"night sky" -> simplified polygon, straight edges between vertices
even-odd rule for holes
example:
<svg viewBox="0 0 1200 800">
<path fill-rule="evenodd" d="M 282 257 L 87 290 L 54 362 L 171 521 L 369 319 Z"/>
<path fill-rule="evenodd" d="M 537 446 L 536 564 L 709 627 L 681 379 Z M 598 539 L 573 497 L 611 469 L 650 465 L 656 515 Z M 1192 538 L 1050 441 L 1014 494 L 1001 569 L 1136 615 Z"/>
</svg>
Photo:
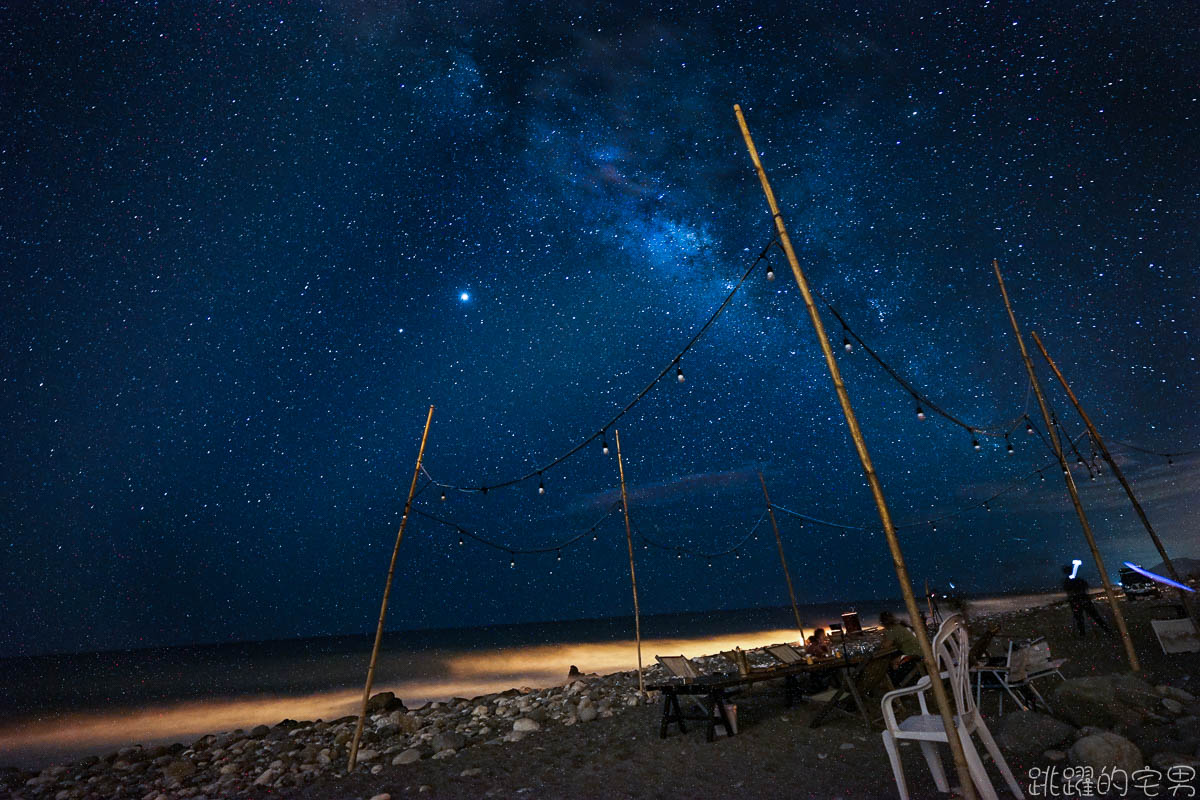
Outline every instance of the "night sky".
<svg viewBox="0 0 1200 800">
<path fill-rule="evenodd" d="M 809 279 L 881 358 L 941 407 L 981 429 L 1018 421 L 1007 457 L 1004 438 L 973 435 L 936 414 L 919 422 L 912 397 L 858 347 L 843 351 L 841 324 L 821 308 L 895 518 L 902 524 L 969 511 L 900 530 L 913 578 L 978 593 L 1055 587 L 1060 563 L 1087 553 L 1057 470 L 1022 480 L 1051 456 L 1020 415 L 1042 427 L 990 267 L 999 259 L 1021 324 L 1040 333 L 1106 436 L 1174 457 L 1114 447 L 1173 553 L 1194 556 L 1200 477 L 1197 358 L 1200 10 L 1194 3 L 905 3 L 612 5 L 600 3 L 130 3 L 11 7 L 0 21 L 0 255 L 0 367 L 0 655 L 371 631 L 428 406 L 436 405 L 425 464 L 437 482 L 475 488 L 537 471 L 595 433 L 665 368 L 668 374 L 619 422 L 644 613 L 786 604 L 787 596 L 767 523 L 732 554 L 711 560 L 675 551 L 727 551 L 764 513 L 757 466 L 780 506 L 849 528 L 778 519 L 802 602 L 898 596 L 885 542 L 799 293 L 778 251 L 771 283 L 761 263 L 676 369 L 670 364 L 772 240 L 772 223 L 731 109 L 743 105 Z M 561 554 L 511 555 L 414 515 L 401 547 L 389 627 L 440 627 L 631 613 L 624 525 L 616 512 Z M 606 457 L 597 438 L 542 476 L 484 494 L 424 487 L 416 506 L 507 548 L 550 548 L 593 525 L 618 499 L 614 431 Z M 1159 562 L 1107 468 L 1094 482 L 1075 468 L 1111 573 L 1124 561 Z M 1069 436 L 1083 432 L 1061 391 L 1046 384 Z"/>
</svg>

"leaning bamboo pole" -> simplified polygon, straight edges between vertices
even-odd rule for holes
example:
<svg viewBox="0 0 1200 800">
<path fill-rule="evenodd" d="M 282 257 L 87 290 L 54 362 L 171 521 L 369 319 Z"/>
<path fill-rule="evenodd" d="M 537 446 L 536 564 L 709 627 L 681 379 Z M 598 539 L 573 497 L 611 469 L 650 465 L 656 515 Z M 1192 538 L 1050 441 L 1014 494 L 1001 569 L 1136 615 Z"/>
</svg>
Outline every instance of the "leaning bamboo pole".
<svg viewBox="0 0 1200 800">
<path fill-rule="evenodd" d="M 368 703 L 374 678 L 398 551 L 410 513 L 422 464 L 423 456 L 434 410 L 434 405 L 429 406 L 427 418 L 421 439 L 415 468 L 391 558 L 387 575 L 376 632 L 363 694 L 361 707 L 351 744 L 348 762 L 348 771 L 352 772 L 356 765 L 359 745 L 364 726 Z"/>
<path fill-rule="evenodd" d="M 1125 491 L 1134 509 L 1154 544 L 1167 569 L 1169 575 L 1177 584 L 1182 582 L 1162 542 L 1151 524 L 1145 511 L 1120 467 L 1112 456 L 1098 430 L 1086 412 L 1055 362 L 1049 355 L 1038 333 L 1034 331 L 1031 336 L 1083 421 L 1102 456 Z M 1200 632 L 1200 623 L 1189 593 L 1181 589 L 1177 589 L 1181 601 L 1195 628 Z"/>
<path fill-rule="evenodd" d="M 635 634 L 637 653 L 639 697 L 643 703 L 646 698 L 643 670 L 640 627 L 640 614 L 638 593 L 632 541 L 631 527 L 622 458 L 619 431 L 614 428 L 614 434 L 618 460 L 622 507 L 627 538 L 627 542 L 634 609 L 635 625 Z"/>
<path fill-rule="evenodd" d="M 765 482 L 762 470 L 758 470 L 758 475 L 763 492 L 767 510 L 773 530 L 781 565 L 783 571 L 796 624 L 800 632 L 800 642 L 804 644 L 804 631 L 799 612 L 791 576 L 786 560 L 776 519 Z"/>
<path fill-rule="evenodd" d="M 1054 453 L 1060 464 L 1072 502 L 1097 568 L 1132 671 L 1140 672 L 1140 664 L 1127 627 L 1088 519 L 1084 510 L 1058 434 L 1056 424 L 1051 415 L 1010 302 L 1004 281 L 998 266 L 998 260 L 993 259 L 993 268 L 999 284 L 1004 304 L 1018 344 L 1020 352 L 1037 399 L 1044 423 L 1048 431 Z"/>
<path fill-rule="evenodd" d="M 779 242 L 784 251 L 800 291 L 827 365 L 857 453 L 860 460 L 877 508 L 908 613 L 912 621 L 925 663 L 963 793 L 968 800 L 977 800 L 977 794 L 967 764 L 964 750 L 955 726 L 952 709 L 926 629 L 920 622 L 921 614 L 912 590 L 911 581 L 885 498 L 826 333 L 806 279 L 800 267 L 778 205 L 739 105 L 735 105 L 734 110 L 746 145 L 758 176 L 773 218 Z"/>
</svg>

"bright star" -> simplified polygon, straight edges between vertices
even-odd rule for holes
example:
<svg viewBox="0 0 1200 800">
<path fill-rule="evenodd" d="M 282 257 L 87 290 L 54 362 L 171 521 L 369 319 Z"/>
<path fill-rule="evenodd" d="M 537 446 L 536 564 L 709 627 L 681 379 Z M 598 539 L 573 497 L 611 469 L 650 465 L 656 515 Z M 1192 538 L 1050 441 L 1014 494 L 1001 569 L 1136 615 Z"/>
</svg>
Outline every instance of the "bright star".
<svg viewBox="0 0 1200 800">
<path fill-rule="evenodd" d="M 469 293 L 464 291 L 460 295 L 460 301 L 467 302 L 471 299 Z"/>
</svg>

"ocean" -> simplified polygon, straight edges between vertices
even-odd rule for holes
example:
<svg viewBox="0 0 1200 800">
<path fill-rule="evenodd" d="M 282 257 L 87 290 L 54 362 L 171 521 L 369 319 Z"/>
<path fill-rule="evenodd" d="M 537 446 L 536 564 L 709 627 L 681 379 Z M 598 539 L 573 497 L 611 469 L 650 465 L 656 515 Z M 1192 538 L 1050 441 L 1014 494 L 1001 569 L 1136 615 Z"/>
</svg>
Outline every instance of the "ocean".
<svg viewBox="0 0 1200 800">
<path fill-rule="evenodd" d="M 134 744 L 187 743 L 204 734 L 276 723 L 286 718 L 299 720 L 334 719 L 358 712 L 374 634 L 306 639 L 43 656 L 0 660 L 0 766 L 38 768 Z M 563 683 L 572 664 L 584 672 L 604 674 L 638 667 L 632 616 L 614 618 L 452 629 L 385 632 L 372 692 L 393 691 L 410 707 L 455 697 L 467 698 L 517 687 L 543 687 Z M 800 639 L 790 607 L 647 616 L 642 619 L 642 661 L 652 667 L 655 655 L 705 655 L 739 646 L 744 649 Z M 875 624 L 880 609 L 904 610 L 900 601 L 806 605 L 800 612 L 807 631 L 840 620 L 841 612 L 857 610 L 865 624 Z M 1053 599 L 1054 595 L 1023 595 L 972 599 L 973 612 L 988 613 L 1032 606 Z"/>
</svg>

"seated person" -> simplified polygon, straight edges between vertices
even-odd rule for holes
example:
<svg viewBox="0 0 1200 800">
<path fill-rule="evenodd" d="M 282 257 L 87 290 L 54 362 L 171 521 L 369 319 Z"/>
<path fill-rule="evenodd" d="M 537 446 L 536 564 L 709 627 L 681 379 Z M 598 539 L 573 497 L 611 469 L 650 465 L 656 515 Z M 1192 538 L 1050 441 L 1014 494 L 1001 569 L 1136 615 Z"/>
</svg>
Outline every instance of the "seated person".
<svg viewBox="0 0 1200 800">
<path fill-rule="evenodd" d="M 897 655 L 892 661 L 888 671 L 894 684 L 900 686 L 922 662 L 922 655 L 919 643 L 911 627 L 889 611 L 883 611 L 880 615 L 880 622 L 885 631 L 883 640 L 880 646 L 880 652 L 896 651 Z"/>
<path fill-rule="evenodd" d="M 812 636 L 807 639 L 806 648 L 805 648 L 807 655 L 817 658 L 828 657 L 831 653 L 831 642 L 823 628 L 816 628 Z"/>
</svg>

